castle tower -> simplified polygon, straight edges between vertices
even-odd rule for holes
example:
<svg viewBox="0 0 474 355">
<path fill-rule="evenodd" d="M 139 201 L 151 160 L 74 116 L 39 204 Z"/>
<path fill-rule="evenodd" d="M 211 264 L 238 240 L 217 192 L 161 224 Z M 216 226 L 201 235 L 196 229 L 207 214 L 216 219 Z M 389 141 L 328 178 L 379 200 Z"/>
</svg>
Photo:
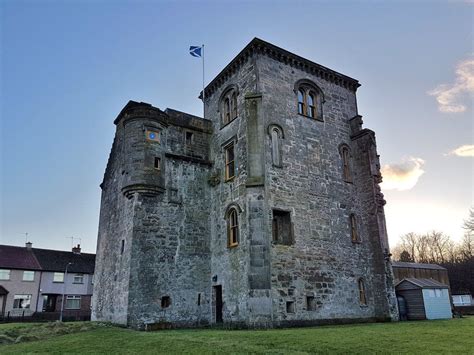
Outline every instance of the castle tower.
<svg viewBox="0 0 474 355">
<path fill-rule="evenodd" d="M 397 320 L 397 311 L 383 207 L 385 203 L 379 185 L 381 178 L 374 132 L 363 128 L 356 101 L 358 81 L 258 39 L 254 39 L 206 86 L 206 120 L 171 109 L 162 111 L 148 104 L 130 102 L 115 120 L 117 131 L 103 182 L 92 319 L 111 321 L 139 328 L 200 325 L 222 323 L 228 326 L 267 327 L 375 320 Z"/>
</svg>

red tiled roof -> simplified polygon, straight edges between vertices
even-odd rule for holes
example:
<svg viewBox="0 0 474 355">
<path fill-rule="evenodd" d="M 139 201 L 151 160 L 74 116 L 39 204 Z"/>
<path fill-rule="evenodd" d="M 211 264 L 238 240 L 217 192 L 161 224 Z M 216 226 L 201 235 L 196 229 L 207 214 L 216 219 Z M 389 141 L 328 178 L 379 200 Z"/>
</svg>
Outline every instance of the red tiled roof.
<svg viewBox="0 0 474 355">
<path fill-rule="evenodd" d="M 41 267 L 32 250 L 25 247 L 20 247 L 4 245 L 0 245 L 0 268 L 15 269 L 37 270 L 41 270 Z"/>
</svg>

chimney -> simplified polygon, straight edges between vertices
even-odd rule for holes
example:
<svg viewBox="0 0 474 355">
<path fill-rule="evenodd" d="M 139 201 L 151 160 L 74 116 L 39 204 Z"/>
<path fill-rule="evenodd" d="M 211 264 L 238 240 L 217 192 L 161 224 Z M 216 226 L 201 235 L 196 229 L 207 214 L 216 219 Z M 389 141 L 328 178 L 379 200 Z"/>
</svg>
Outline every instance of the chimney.
<svg viewBox="0 0 474 355">
<path fill-rule="evenodd" d="M 32 248 L 32 244 L 34 243 L 30 242 L 27 242 L 26 241 L 25 246 L 27 250 L 31 250 Z"/>
<path fill-rule="evenodd" d="M 72 252 L 75 254 L 81 254 L 81 249 L 80 244 L 76 244 L 78 245 L 72 248 Z"/>
</svg>

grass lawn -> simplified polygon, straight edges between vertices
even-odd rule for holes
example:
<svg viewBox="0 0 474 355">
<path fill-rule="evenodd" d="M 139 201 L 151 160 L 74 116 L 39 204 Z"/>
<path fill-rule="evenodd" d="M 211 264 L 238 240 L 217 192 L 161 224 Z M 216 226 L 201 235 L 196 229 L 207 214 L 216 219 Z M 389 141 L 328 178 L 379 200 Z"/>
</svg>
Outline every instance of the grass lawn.
<svg viewBox="0 0 474 355">
<path fill-rule="evenodd" d="M 0 354 L 33 353 L 112 353 L 116 354 L 127 353 L 258 353 L 285 354 L 324 353 L 330 352 L 343 353 L 445 353 L 474 354 L 474 317 L 460 319 L 410 322 L 366 324 L 266 330 L 218 330 L 214 329 L 194 330 L 172 330 L 152 332 L 140 332 L 121 328 L 90 323 L 68 323 L 62 326 L 39 324 L 8 324 L 0 325 L 0 336 L 20 327 L 17 331 L 45 331 L 44 339 L 0 346 Z M 63 330 L 54 335 L 54 329 L 74 327 L 73 330 Z M 65 332 L 73 332 L 69 334 L 59 335 Z"/>
</svg>

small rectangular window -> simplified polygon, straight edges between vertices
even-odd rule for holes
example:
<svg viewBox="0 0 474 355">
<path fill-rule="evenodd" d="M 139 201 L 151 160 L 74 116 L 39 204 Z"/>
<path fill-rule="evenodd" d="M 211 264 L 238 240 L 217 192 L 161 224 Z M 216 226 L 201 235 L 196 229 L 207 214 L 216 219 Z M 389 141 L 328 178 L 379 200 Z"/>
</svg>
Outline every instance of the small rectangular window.
<svg viewBox="0 0 474 355">
<path fill-rule="evenodd" d="M 66 298 L 65 310 L 66 309 L 80 309 L 81 307 L 81 296 L 74 296 L 68 295 Z"/>
<path fill-rule="evenodd" d="M 124 252 L 125 242 L 123 239 L 121 242 L 121 254 L 122 256 Z"/>
<path fill-rule="evenodd" d="M 35 271 L 23 271 L 23 276 L 22 280 L 25 281 L 34 281 L 35 273 Z"/>
<path fill-rule="evenodd" d="M 223 148 L 225 149 L 225 180 L 228 181 L 234 178 L 235 176 L 235 163 L 234 148 L 234 144 L 232 143 Z"/>
<path fill-rule="evenodd" d="M 193 136 L 194 136 L 192 132 L 185 132 L 185 141 L 186 145 L 191 145 L 193 142 Z"/>
<path fill-rule="evenodd" d="M 295 313 L 295 302 L 293 301 L 287 301 L 286 304 L 286 309 L 287 313 Z"/>
<path fill-rule="evenodd" d="M 64 282 L 64 273 L 60 272 L 55 272 L 53 276 L 53 282 L 57 282 L 59 283 Z"/>
<path fill-rule="evenodd" d="M 171 301 L 170 296 L 163 296 L 161 299 L 161 307 L 163 308 L 167 308 L 171 305 Z"/>
<path fill-rule="evenodd" d="M 10 274 L 11 270 L 5 269 L 0 269 L 0 280 L 10 280 Z"/>
<path fill-rule="evenodd" d="M 161 159 L 159 157 L 155 157 L 154 160 L 154 168 L 157 170 L 161 170 Z"/>
<path fill-rule="evenodd" d="M 307 309 L 308 311 L 312 311 L 316 310 L 316 304 L 315 297 L 313 296 L 307 296 L 306 299 Z"/>
<path fill-rule="evenodd" d="M 13 308 L 16 309 L 29 309 L 30 307 L 31 300 L 32 296 L 31 294 L 21 294 L 17 295 L 14 295 L 14 299 Z"/>
<path fill-rule="evenodd" d="M 272 233 L 273 242 L 276 244 L 291 245 L 293 244 L 293 234 L 292 229 L 291 216 L 290 212 L 286 211 L 277 210 L 273 210 Z"/>
<path fill-rule="evenodd" d="M 154 141 L 155 142 L 160 143 L 160 132 L 155 130 L 146 130 L 146 139 L 150 141 Z"/>
<path fill-rule="evenodd" d="M 74 276 L 73 283 L 76 284 L 83 284 L 84 275 L 82 274 L 75 274 Z"/>
</svg>

